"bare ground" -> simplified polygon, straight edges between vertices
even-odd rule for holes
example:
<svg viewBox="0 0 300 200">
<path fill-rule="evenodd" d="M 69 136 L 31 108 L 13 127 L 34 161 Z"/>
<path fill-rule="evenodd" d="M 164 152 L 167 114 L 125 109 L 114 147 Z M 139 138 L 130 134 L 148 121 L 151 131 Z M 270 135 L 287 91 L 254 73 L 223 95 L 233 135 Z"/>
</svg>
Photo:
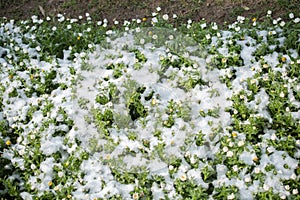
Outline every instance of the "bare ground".
<svg viewBox="0 0 300 200">
<path fill-rule="evenodd" d="M 190 19 L 198 21 L 204 18 L 209 22 L 216 22 L 219 24 L 224 24 L 224 22 L 231 22 L 235 21 L 237 16 L 240 15 L 252 18 L 253 17 L 263 20 L 267 10 L 272 10 L 274 17 L 278 17 L 287 18 L 289 12 L 300 13 L 300 0 L 151 0 L 147 1 L 133 0 L 114 0 L 110 1 L 106 0 L 8 0 L 0 0 L 0 17 L 6 17 L 10 19 L 28 19 L 33 15 L 37 15 L 41 17 L 58 15 L 56 14 L 61 13 L 69 17 L 77 17 L 86 13 L 89 13 L 96 20 L 101 20 L 105 18 L 110 21 L 117 20 L 121 21 L 126 19 L 141 18 L 151 18 L 152 14 L 158 6 L 162 8 L 161 13 L 170 15 L 177 14 L 180 22 Z"/>
</svg>

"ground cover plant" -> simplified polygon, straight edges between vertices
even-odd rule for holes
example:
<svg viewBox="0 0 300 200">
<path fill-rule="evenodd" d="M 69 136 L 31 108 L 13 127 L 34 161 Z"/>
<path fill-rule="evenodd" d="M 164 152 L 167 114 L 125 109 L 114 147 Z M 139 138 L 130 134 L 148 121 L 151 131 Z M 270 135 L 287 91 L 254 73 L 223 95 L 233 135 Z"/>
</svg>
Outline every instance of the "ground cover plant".
<svg viewBox="0 0 300 200">
<path fill-rule="evenodd" d="M 204 20 L 197 22 L 190 20 L 175 26 L 169 21 L 176 22 L 177 16 L 162 13 L 159 6 L 149 19 L 135 19 L 127 21 L 113 21 L 110 27 L 108 20 L 96 21 L 88 13 L 77 18 L 68 18 L 61 14 L 43 19 L 33 16 L 29 20 L 19 21 L 1 19 L 0 33 L 0 122 L 1 180 L 0 192 L 4 199 L 28 199 L 299 199 L 300 113 L 300 84 L 299 80 L 300 64 L 300 16 L 290 13 L 287 20 L 273 17 L 269 10 L 264 21 L 238 16 L 235 22 L 222 29 L 215 23 L 208 23 Z"/>
</svg>

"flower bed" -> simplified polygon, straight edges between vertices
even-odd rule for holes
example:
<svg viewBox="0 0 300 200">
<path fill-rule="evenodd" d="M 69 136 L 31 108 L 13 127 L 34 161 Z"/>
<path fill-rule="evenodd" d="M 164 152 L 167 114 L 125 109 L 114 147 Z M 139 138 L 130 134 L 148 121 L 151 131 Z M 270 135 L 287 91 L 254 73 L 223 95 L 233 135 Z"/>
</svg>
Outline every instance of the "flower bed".
<svg viewBox="0 0 300 200">
<path fill-rule="evenodd" d="M 87 13 L 85 19 L 67 19 L 62 15 L 44 20 L 33 16 L 31 20 L 18 22 L 1 19 L 0 33 L 0 114 L 1 182 L 0 193 L 6 198 L 39 199 L 271 199 L 298 199 L 300 171 L 299 165 L 300 147 L 300 61 L 299 18 L 291 14 L 288 22 L 272 18 L 269 11 L 265 22 L 240 17 L 226 29 L 219 29 L 215 23 L 207 24 L 204 20 L 197 23 L 190 21 L 176 28 L 169 23 L 171 16 L 154 13 L 150 24 L 146 23 L 147 19 L 126 21 L 121 25 L 116 21 L 108 28 L 107 20 L 94 22 Z M 176 14 L 172 20 L 176 21 Z"/>
</svg>

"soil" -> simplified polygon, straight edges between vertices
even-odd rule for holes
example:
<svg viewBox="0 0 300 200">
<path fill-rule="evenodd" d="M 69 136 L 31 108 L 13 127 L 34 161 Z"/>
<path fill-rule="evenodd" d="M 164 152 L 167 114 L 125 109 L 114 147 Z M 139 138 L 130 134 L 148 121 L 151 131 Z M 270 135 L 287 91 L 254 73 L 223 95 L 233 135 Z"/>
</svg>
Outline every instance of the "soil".
<svg viewBox="0 0 300 200">
<path fill-rule="evenodd" d="M 215 22 L 221 25 L 226 22 L 230 23 L 236 20 L 239 15 L 252 18 L 253 17 L 263 20 L 266 15 L 267 10 L 271 10 L 273 17 L 287 18 L 288 14 L 292 12 L 296 14 L 300 12 L 300 0 L 150 0 L 146 1 L 132 0 L 115 0 L 111 1 L 105 0 L 8 0 L 0 0 L 0 17 L 5 17 L 18 20 L 23 19 L 28 19 L 33 15 L 37 15 L 41 17 L 54 16 L 60 13 L 73 18 L 89 13 L 95 20 L 102 20 L 105 18 L 111 21 L 116 20 L 120 21 L 132 19 L 151 18 L 153 12 L 155 12 L 158 5 L 162 9 L 160 13 L 172 15 L 177 14 L 179 21 L 184 21 L 191 19 L 194 21 L 198 21 L 204 18 L 209 22 Z"/>
</svg>

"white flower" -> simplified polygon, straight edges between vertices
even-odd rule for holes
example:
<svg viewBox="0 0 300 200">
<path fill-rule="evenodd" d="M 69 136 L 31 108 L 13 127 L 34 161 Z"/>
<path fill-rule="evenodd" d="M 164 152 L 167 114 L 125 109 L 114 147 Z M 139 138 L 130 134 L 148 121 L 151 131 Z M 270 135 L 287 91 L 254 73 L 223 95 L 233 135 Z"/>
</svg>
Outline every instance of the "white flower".
<svg viewBox="0 0 300 200">
<path fill-rule="evenodd" d="M 31 166 L 30 166 L 32 170 L 36 169 L 36 165 L 35 164 L 31 164 Z"/>
<path fill-rule="evenodd" d="M 37 46 L 36 49 L 37 51 L 41 51 L 41 47 L 39 46 Z"/>
<path fill-rule="evenodd" d="M 281 21 L 280 24 L 281 27 L 285 26 L 285 22 L 283 21 Z"/>
<path fill-rule="evenodd" d="M 246 18 L 242 16 L 238 16 L 237 19 L 238 22 L 243 23 L 243 22 L 245 19 Z"/>
<path fill-rule="evenodd" d="M 266 184 L 264 184 L 263 187 L 264 190 L 267 191 L 271 188 Z"/>
<path fill-rule="evenodd" d="M 286 195 L 285 194 L 281 194 L 280 197 L 280 199 L 286 199 Z"/>
<path fill-rule="evenodd" d="M 63 177 L 64 173 L 61 171 L 58 172 L 58 177 L 61 177 L 59 178 Z"/>
<path fill-rule="evenodd" d="M 108 35 L 110 35 L 114 32 L 111 30 L 110 30 L 106 31 L 107 36 Z"/>
<path fill-rule="evenodd" d="M 70 25 L 71 24 L 67 25 L 67 29 L 71 29 L 73 27 Z"/>
<path fill-rule="evenodd" d="M 228 147 L 226 146 L 224 147 L 223 148 L 223 152 L 228 152 Z"/>
<path fill-rule="evenodd" d="M 161 7 L 157 7 L 156 10 L 157 12 L 161 11 Z"/>
<path fill-rule="evenodd" d="M 275 138 L 277 138 L 275 133 L 274 132 L 271 136 L 271 140 L 273 140 L 273 141 L 277 139 Z"/>
<path fill-rule="evenodd" d="M 260 168 L 256 167 L 255 166 L 254 171 L 256 174 L 260 173 Z"/>
<path fill-rule="evenodd" d="M 231 151 L 228 151 L 226 154 L 227 157 L 231 157 L 235 154 Z"/>
<path fill-rule="evenodd" d="M 174 166 L 173 165 L 169 165 L 169 169 L 170 171 L 174 170 Z"/>
<path fill-rule="evenodd" d="M 234 193 L 232 193 L 226 198 L 229 200 L 231 200 L 235 198 L 235 197 Z"/>
<path fill-rule="evenodd" d="M 115 20 L 114 23 L 116 25 L 120 24 L 119 23 L 119 21 Z"/>
<path fill-rule="evenodd" d="M 238 166 L 236 165 L 235 164 L 232 168 L 234 172 L 237 172 L 238 170 Z"/>
<path fill-rule="evenodd" d="M 90 32 L 91 30 L 91 28 L 87 28 L 87 32 Z"/>
<path fill-rule="evenodd" d="M 157 35 L 153 35 L 152 37 L 155 41 L 158 37 Z"/>
<path fill-rule="evenodd" d="M 140 39 L 140 44 L 144 44 L 145 43 L 145 39 L 141 38 L 143 39 Z"/>
<path fill-rule="evenodd" d="M 175 14 L 173 14 L 173 19 L 176 19 L 177 17 L 177 15 Z"/>
<path fill-rule="evenodd" d="M 284 98 L 285 95 L 284 92 L 281 92 L 279 96 L 282 98 Z"/>
<path fill-rule="evenodd" d="M 79 20 L 77 19 L 71 19 L 70 22 L 71 24 L 77 22 Z"/>
<path fill-rule="evenodd" d="M 211 39 L 211 38 L 210 34 L 206 34 L 205 36 L 207 40 Z"/>
<path fill-rule="evenodd" d="M 271 9 L 270 11 L 269 9 L 267 12 L 268 15 L 271 15 L 272 13 Z"/>
<path fill-rule="evenodd" d="M 163 18 L 166 22 L 169 18 L 168 14 L 164 14 L 162 18 Z"/>
<path fill-rule="evenodd" d="M 215 23 L 213 23 L 212 29 L 215 30 L 217 30 L 218 29 L 218 25 Z"/>
<path fill-rule="evenodd" d="M 52 31 L 56 31 L 57 29 L 58 28 L 54 26 L 52 29 Z"/>
<path fill-rule="evenodd" d="M 83 17 L 81 15 L 77 18 L 79 19 L 82 19 Z"/>
<path fill-rule="evenodd" d="M 217 37 L 221 37 L 221 35 L 219 31 L 217 34 Z"/>
<path fill-rule="evenodd" d="M 274 26 L 275 25 L 277 24 L 277 20 L 275 18 L 273 21 Z"/>
<path fill-rule="evenodd" d="M 298 193 L 298 189 L 293 189 L 292 192 L 293 195 L 297 195 Z"/>
<path fill-rule="evenodd" d="M 203 29 L 207 27 L 206 23 L 204 23 L 199 26 Z"/>
<path fill-rule="evenodd" d="M 284 187 L 286 190 L 290 190 L 290 186 L 289 185 L 285 185 Z"/>
<path fill-rule="evenodd" d="M 139 25 L 141 23 L 141 19 L 137 19 L 136 21 Z"/>
<path fill-rule="evenodd" d="M 299 19 L 298 17 L 294 19 L 294 23 L 299 23 L 300 21 L 300 17 Z"/>
<path fill-rule="evenodd" d="M 190 19 L 186 22 L 189 24 L 193 23 L 192 22 L 192 20 Z"/>
<path fill-rule="evenodd" d="M 292 19 L 294 18 L 294 14 L 293 13 L 289 13 L 289 18 Z"/>
<path fill-rule="evenodd" d="M 139 199 L 139 194 L 138 193 L 134 193 L 132 196 L 133 199 Z"/>
<path fill-rule="evenodd" d="M 169 35 L 168 39 L 169 38 L 171 40 L 175 39 L 174 38 L 174 36 L 173 35 Z"/>
<path fill-rule="evenodd" d="M 50 17 L 46 17 L 46 20 L 49 21 L 52 19 Z"/>
<path fill-rule="evenodd" d="M 295 180 L 297 177 L 298 176 L 294 173 L 289 177 L 293 180 Z"/>
<path fill-rule="evenodd" d="M 180 180 L 182 181 L 186 181 L 187 180 L 187 176 L 184 174 L 180 176 Z"/>
<path fill-rule="evenodd" d="M 244 145 L 246 143 L 242 140 L 238 142 L 238 146 L 240 147 Z"/>
<path fill-rule="evenodd" d="M 245 182 L 251 182 L 251 177 L 246 177 L 245 180 Z"/>
<path fill-rule="evenodd" d="M 191 156 L 191 154 L 188 150 L 185 154 L 185 158 L 186 157 L 190 158 Z"/>
<path fill-rule="evenodd" d="M 65 19 L 65 17 L 63 16 L 58 19 L 59 22 L 63 22 Z"/>
<path fill-rule="evenodd" d="M 157 23 L 158 21 L 156 17 L 153 17 L 152 19 L 152 23 Z"/>
</svg>

